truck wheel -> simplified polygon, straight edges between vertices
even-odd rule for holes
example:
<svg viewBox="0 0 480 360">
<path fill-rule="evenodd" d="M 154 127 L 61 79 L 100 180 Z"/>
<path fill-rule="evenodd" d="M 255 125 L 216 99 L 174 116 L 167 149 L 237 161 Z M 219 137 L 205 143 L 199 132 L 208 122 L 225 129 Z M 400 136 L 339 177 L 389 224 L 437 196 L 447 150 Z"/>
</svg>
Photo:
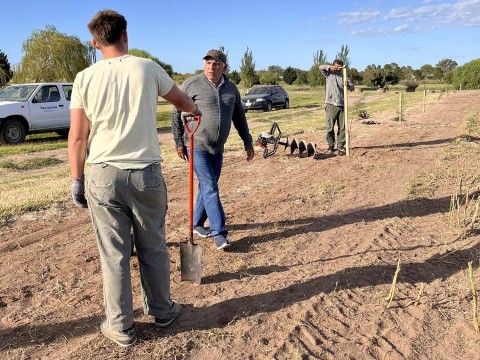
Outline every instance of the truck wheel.
<svg viewBox="0 0 480 360">
<path fill-rule="evenodd" d="M 5 144 L 19 144 L 25 142 L 26 133 L 26 129 L 23 123 L 16 119 L 12 119 L 6 121 L 3 125 L 0 132 L 0 143 Z"/>
</svg>

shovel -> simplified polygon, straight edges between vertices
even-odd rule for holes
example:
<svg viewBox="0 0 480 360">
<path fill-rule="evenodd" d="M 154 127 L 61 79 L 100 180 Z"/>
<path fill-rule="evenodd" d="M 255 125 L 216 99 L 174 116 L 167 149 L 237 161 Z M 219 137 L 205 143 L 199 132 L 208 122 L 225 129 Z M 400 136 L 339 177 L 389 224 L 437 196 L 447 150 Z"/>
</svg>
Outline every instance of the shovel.
<svg viewBox="0 0 480 360">
<path fill-rule="evenodd" d="M 202 248 L 201 246 L 193 243 L 193 187 L 194 142 L 194 135 L 200 124 L 201 118 L 200 116 L 192 116 L 184 119 L 184 126 L 190 137 L 189 142 L 189 224 L 189 240 L 186 242 L 180 242 L 180 249 L 181 275 L 181 281 L 190 281 L 197 284 L 201 284 L 201 270 Z M 194 121 L 198 122 L 191 131 L 188 123 Z"/>
</svg>

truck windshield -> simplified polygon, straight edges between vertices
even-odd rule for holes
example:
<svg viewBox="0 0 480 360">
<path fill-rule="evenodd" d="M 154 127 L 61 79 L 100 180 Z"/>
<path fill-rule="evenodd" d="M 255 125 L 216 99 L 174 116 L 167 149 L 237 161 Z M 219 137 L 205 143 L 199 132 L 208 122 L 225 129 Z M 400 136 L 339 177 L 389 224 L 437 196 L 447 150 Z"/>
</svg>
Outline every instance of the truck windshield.
<svg viewBox="0 0 480 360">
<path fill-rule="evenodd" d="M 21 85 L 17 86 L 9 86 L 1 90 L 0 91 L 0 101 L 27 101 L 31 95 L 38 85 Z"/>
</svg>

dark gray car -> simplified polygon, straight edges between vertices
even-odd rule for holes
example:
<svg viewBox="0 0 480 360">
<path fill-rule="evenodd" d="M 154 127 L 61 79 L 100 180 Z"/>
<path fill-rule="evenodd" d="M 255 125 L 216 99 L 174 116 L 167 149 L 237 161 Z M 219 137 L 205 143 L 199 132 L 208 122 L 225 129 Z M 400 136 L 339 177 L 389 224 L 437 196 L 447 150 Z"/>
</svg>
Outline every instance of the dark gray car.
<svg viewBox="0 0 480 360">
<path fill-rule="evenodd" d="M 270 111 L 274 108 L 280 108 L 289 109 L 289 97 L 288 93 L 282 86 L 274 85 L 267 85 L 265 86 L 258 86 L 251 89 L 246 95 L 242 97 L 242 102 L 246 113 L 249 110 L 257 110 Z"/>
</svg>

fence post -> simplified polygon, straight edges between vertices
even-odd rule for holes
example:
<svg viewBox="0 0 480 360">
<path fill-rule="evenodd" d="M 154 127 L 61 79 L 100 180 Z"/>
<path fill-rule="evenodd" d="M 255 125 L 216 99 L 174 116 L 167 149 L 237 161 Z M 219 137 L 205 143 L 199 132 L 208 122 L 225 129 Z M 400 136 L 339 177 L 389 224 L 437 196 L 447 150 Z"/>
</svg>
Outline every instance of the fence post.
<svg viewBox="0 0 480 360">
<path fill-rule="evenodd" d="M 399 92 L 399 122 L 402 122 L 402 92 Z"/>
<path fill-rule="evenodd" d="M 425 112 L 426 95 L 426 89 L 424 89 L 423 100 L 423 112 Z"/>
<path fill-rule="evenodd" d="M 346 156 L 350 156 L 350 138 L 348 122 L 348 88 L 346 84 L 347 78 L 347 68 L 343 67 L 343 71 L 344 91 L 344 122 L 345 126 L 346 144 Z"/>
</svg>

